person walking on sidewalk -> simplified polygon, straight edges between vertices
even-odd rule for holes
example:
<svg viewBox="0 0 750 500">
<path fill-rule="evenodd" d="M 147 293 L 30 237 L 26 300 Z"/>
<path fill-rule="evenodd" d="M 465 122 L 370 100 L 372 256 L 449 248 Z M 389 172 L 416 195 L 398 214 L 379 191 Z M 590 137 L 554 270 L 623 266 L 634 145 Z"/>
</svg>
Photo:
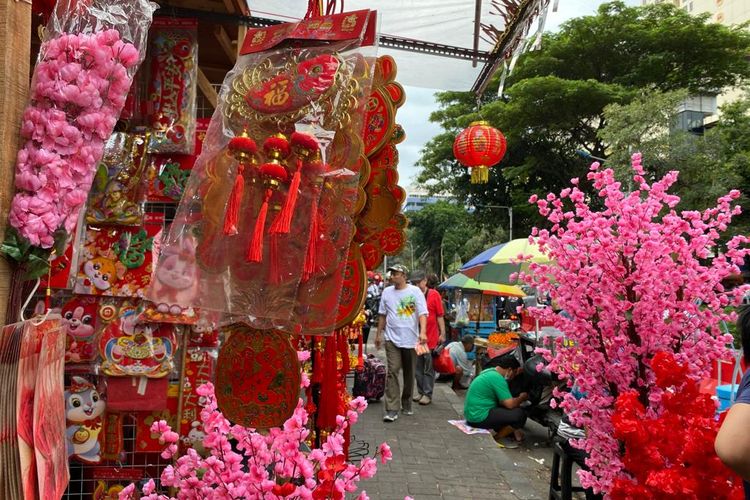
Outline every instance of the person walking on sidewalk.
<svg viewBox="0 0 750 500">
<path fill-rule="evenodd" d="M 387 268 L 391 275 L 392 285 L 383 290 L 380 301 L 378 322 L 375 340 L 375 347 L 380 350 L 385 332 L 385 343 L 387 370 L 385 397 L 385 423 L 397 420 L 399 408 L 406 415 L 412 415 L 412 399 L 415 374 L 416 353 L 415 348 L 418 342 L 426 342 L 426 325 L 428 313 L 425 297 L 419 288 L 407 283 L 408 269 L 401 264 Z M 401 392 L 399 377 L 402 370 L 404 386 Z"/>
<path fill-rule="evenodd" d="M 432 361 L 432 351 L 441 343 L 445 341 L 445 327 L 443 303 L 440 294 L 434 289 L 437 284 L 437 278 L 434 274 L 427 277 L 423 271 L 415 271 L 411 277 L 412 284 L 418 287 L 425 296 L 428 313 L 426 331 L 428 352 L 417 355 L 416 366 L 416 375 L 417 393 L 413 400 L 421 405 L 429 405 L 432 401 L 432 397 L 435 379 L 435 373 Z"/>
</svg>

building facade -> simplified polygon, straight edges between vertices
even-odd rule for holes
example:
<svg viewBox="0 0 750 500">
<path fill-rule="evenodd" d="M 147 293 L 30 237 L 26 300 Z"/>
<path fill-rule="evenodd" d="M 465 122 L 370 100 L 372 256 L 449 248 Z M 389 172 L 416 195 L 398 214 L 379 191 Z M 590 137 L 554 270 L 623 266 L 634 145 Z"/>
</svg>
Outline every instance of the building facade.
<svg viewBox="0 0 750 500">
<path fill-rule="evenodd" d="M 750 20 L 750 0 L 642 0 L 643 5 L 663 3 L 671 3 L 693 15 L 698 15 L 706 13 L 710 14 L 710 21 L 729 26 L 735 26 Z M 703 127 L 709 127 L 719 119 L 719 108 L 723 105 L 738 99 L 747 89 L 734 88 L 726 89 L 718 96 L 697 96 L 686 101 L 678 112 L 678 127 L 687 130 L 697 130 L 702 117 Z"/>
</svg>

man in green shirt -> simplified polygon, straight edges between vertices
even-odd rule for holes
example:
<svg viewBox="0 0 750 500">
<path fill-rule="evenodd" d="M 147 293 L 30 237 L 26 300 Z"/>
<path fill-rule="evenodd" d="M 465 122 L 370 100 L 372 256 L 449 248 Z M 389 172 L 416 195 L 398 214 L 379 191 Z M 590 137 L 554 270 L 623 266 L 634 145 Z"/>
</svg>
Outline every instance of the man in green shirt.
<svg viewBox="0 0 750 500">
<path fill-rule="evenodd" d="M 527 416 L 524 410 L 519 406 L 529 398 L 527 393 L 522 393 L 516 398 L 512 397 L 507 381 L 514 377 L 521 364 L 512 356 L 507 356 L 499 362 L 497 367 L 488 369 L 484 371 L 472 381 L 466 396 L 464 408 L 464 413 L 467 424 L 473 427 L 493 430 L 499 434 L 504 427 L 509 426 L 513 429 L 514 438 L 509 440 L 504 444 L 506 448 L 517 448 L 523 437 L 522 429 L 525 424 Z"/>
</svg>

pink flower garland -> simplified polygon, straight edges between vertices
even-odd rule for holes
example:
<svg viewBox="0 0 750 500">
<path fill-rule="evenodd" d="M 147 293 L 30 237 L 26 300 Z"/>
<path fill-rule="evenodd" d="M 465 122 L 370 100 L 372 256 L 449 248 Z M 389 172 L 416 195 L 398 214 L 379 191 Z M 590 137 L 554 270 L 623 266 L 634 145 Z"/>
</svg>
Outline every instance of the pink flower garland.
<svg viewBox="0 0 750 500">
<path fill-rule="evenodd" d="M 726 292 L 720 282 L 738 269 L 748 251 L 739 247 L 749 241 L 744 235 L 732 238 L 721 253 L 717 241 L 741 208 L 731 205 L 740 195 L 735 189 L 718 200 L 718 206 L 702 211 L 675 211 L 680 198 L 667 192 L 677 179 L 677 171 L 670 172 L 653 184 L 647 184 L 639 153 L 632 160 L 634 190 L 624 192 L 611 169 L 600 170 L 599 164 L 594 162 L 587 177 L 600 197 L 601 210 L 592 209 L 576 178 L 558 196 L 551 193 L 544 198 L 533 196 L 529 200 L 551 224 L 551 229 L 533 230 L 532 237 L 556 265 L 529 264 L 533 274 L 522 278 L 550 296 L 569 316 L 554 315 L 548 308 L 538 315 L 553 320 L 575 347 L 558 346 L 555 355 L 545 351 L 551 369 L 586 396 L 580 399 L 565 393 L 561 404 L 576 425 L 586 428 L 587 438 L 574 444 L 591 454 L 587 462 L 592 472 L 580 472 L 581 483 L 607 492 L 622 474 L 623 464 L 620 443 L 615 437 L 612 419 L 616 397 L 633 389 L 652 419 L 660 415 L 663 390 L 656 386 L 651 360 L 659 352 L 675 353 L 676 362 L 686 365 L 689 377 L 696 381 L 707 375 L 716 360 L 725 356 L 732 336 L 721 333 L 719 321 L 734 321 L 733 315 L 724 312 L 724 308 L 741 300 L 745 287 Z"/>
<path fill-rule="evenodd" d="M 110 136 L 124 104 L 132 81 L 132 74 L 140 60 L 140 52 L 133 44 L 122 41 L 118 30 L 110 29 L 90 34 L 64 34 L 43 43 L 34 74 L 30 103 L 24 112 L 21 135 L 25 142 L 17 157 L 15 184 L 18 190 L 12 202 L 9 216 L 10 224 L 35 247 L 50 248 L 55 244 L 55 232 L 62 229 L 69 234 L 75 226 L 78 214 L 88 195 L 97 163 L 101 158 L 104 142 Z"/>
</svg>

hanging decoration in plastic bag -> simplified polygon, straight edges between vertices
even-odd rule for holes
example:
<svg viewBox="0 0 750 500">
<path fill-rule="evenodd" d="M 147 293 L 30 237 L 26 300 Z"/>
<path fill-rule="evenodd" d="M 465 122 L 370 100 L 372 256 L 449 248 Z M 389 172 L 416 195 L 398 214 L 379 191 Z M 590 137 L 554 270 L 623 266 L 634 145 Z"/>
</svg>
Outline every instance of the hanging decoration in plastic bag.
<svg viewBox="0 0 750 500">
<path fill-rule="evenodd" d="M 96 172 L 89 197 L 88 209 L 86 215 L 86 222 L 90 224 L 112 224 L 136 226 L 143 222 L 143 207 L 146 191 L 145 172 L 148 162 L 145 151 L 147 135 L 116 132 L 111 135 L 105 144 L 103 156 Z"/>
<path fill-rule="evenodd" d="M 15 180 L 17 192 L 12 201 L 9 216 L 10 225 L 2 249 L 8 257 L 25 264 L 28 273 L 35 277 L 45 274 L 49 266 L 48 258 L 54 245 L 60 255 L 67 239 L 74 227 L 91 185 L 97 163 L 102 155 L 104 143 L 110 136 L 123 106 L 135 72 L 143 57 L 145 41 L 155 5 L 145 0 L 126 2 L 111 0 L 94 0 L 87 2 L 60 0 L 49 20 L 32 79 L 29 104 L 24 112 L 21 130 L 22 146 L 17 158 Z"/>
<path fill-rule="evenodd" d="M 151 155 L 151 164 L 149 170 L 149 179 L 148 200 L 154 202 L 176 202 L 180 201 L 194 164 L 202 150 L 202 146 L 211 119 L 201 118 L 196 120 L 195 151 L 192 155 L 174 154 L 157 154 Z"/>
<path fill-rule="evenodd" d="M 66 338 L 65 363 L 86 363 L 94 360 L 97 355 L 97 349 L 95 343 L 98 319 L 97 310 L 97 304 L 93 297 L 73 297 L 62 306 L 62 327 Z"/>
<path fill-rule="evenodd" d="M 159 297 L 160 301 L 156 303 L 147 303 L 143 312 L 143 318 L 149 321 L 188 324 L 196 324 L 199 319 L 198 311 L 188 305 L 195 301 L 195 296 L 198 291 L 198 280 L 200 271 L 195 258 L 196 244 L 194 238 L 189 236 L 182 239 L 179 246 L 174 245 L 164 248 L 160 257 L 160 264 L 155 271 L 152 281 L 152 290 L 154 295 Z"/>
<path fill-rule="evenodd" d="M 259 328 L 282 327 L 292 330 L 303 322 L 304 308 L 297 307 L 299 282 L 316 280 L 311 288 L 319 289 L 323 281 L 334 287 L 337 301 L 343 279 L 339 271 L 337 282 L 329 277 L 344 265 L 353 233 L 353 218 L 360 198 L 359 174 L 367 169 L 360 132 L 373 69 L 361 47 L 374 41 L 374 12 L 360 11 L 249 31 L 235 68 L 228 74 L 200 156 L 195 166 L 157 266 L 176 264 L 174 256 L 187 246 L 184 241 L 195 238 L 195 256 L 180 255 L 179 259 L 194 260 L 200 269 L 195 294 L 177 305 L 221 312 Z M 156 304 L 171 302 L 164 290 L 153 284 L 146 296 Z M 327 310 L 328 333 L 334 328 L 336 307 Z"/>
<path fill-rule="evenodd" d="M 193 19 L 178 19 L 158 18 L 153 22 L 149 55 L 151 63 L 149 85 L 148 113 L 150 124 L 154 131 L 149 140 L 149 151 L 155 153 L 176 153 L 193 154 L 196 117 L 196 99 L 198 68 L 197 21 Z"/>
<path fill-rule="evenodd" d="M 182 449 L 193 448 L 200 453 L 204 452 L 203 440 L 205 433 L 200 418 L 201 404 L 203 398 L 196 393 L 199 386 L 213 381 L 216 359 L 215 352 L 198 349 L 190 349 L 187 353 L 183 375 L 183 384 L 180 430 Z"/>
</svg>

